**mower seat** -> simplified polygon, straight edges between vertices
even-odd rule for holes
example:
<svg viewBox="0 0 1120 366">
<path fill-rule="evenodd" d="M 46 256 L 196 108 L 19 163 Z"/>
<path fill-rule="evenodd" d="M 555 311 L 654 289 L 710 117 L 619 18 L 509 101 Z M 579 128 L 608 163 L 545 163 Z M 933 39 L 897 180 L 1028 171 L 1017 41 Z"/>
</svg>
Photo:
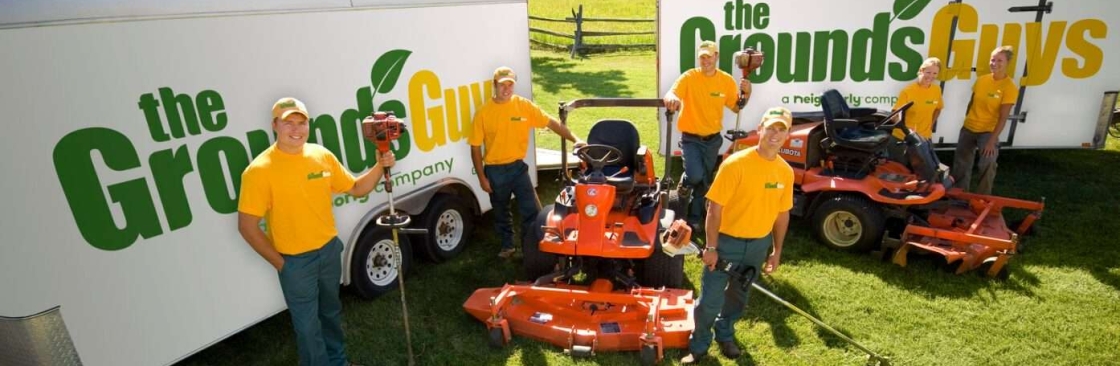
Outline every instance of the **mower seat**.
<svg viewBox="0 0 1120 366">
<path fill-rule="evenodd" d="M 886 147 L 890 136 L 890 131 L 876 129 L 873 122 L 862 122 L 853 118 L 852 111 L 844 100 L 841 94 L 836 89 L 829 89 L 822 95 L 821 103 L 824 113 L 824 123 L 826 135 L 834 146 L 872 153 L 877 152 Z"/>
<path fill-rule="evenodd" d="M 608 177 L 606 183 L 616 187 L 616 197 L 624 197 L 632 192 L 635 184 L 633 174 L 638 169 L 637 162 L 637 153 L 640 146 L 640 140 L 637 130 L 630 121 L 622 120 L 600 120 L 594 124 L 588 135 L 587 144 L 598 144 L 611 146 L 617 148 L 622 154 L 621 159 L 615 164 L 604 166 L 603 173 Z M 619 173 L 623 167 L 627 168 L 626 172 Z"/>
</svg>

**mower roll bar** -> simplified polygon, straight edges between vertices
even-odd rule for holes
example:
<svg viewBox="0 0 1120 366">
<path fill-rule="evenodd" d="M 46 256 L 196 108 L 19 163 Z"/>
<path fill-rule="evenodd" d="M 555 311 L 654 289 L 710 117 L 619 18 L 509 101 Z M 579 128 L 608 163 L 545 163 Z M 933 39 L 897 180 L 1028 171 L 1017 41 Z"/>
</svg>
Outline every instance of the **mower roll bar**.
<svg viewBox="0 0 1120 366">
<path fill-rule="evenodd" d="M 565 126 L 568 114 L 575 109 L 589 107 L 646 107 L 665 108 L 663 99 L 647 98 L 642 99 L 636 98 L 589 98 L 574 100 L 570 102 L 559 101 L 559 112 L 561 124 Z M 664 147 L 666 148 L 664 177 L 661 181 L 666 189 L 673 186 L 671 171 L 671 144 L 673 132 L 672 124 L 674 112 L 666 110 L 665 142 Z M 561 138 L 561 167 L 565 184 L 571 182 L 567 166 L 567 141 Z"/>
</svg>

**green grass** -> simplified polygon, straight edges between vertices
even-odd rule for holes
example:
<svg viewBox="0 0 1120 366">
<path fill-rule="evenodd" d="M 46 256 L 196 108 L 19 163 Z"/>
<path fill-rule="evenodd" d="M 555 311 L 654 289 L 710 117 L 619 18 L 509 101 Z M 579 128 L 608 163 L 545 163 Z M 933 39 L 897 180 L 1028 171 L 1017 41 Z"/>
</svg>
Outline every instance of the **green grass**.
<svg viewBox="0 0 1120 366">
<path fill-rule="evenodd" d="M 605 1 L 561 0 L 540 1 L 529 1 L 529 13 L 536 16 L 554 19 L 573 17 L 573 13 L 583 4 L 583 17 L 590 18 L 654 19 L 656 15 L 656 0 L 622 1 L 617 0 Z M 613 22 L 585 21 L 583 25 L 583 31 L 612 32 L 637 32 L 654 31 L 655 22 Z M 647 44 L 656 44 L 655 35 L 614 35 L 599 37 L 584 37 L 586 44 L 622 44 L 626 45 Z M 535 20 L 530 20 L 530 26 L 570 35 L 574 34 L 575 24 Z M 535 32 L 530 34 L 531 39 L 557 45 L 571 45 L 574 40 Z"/>
</svg>

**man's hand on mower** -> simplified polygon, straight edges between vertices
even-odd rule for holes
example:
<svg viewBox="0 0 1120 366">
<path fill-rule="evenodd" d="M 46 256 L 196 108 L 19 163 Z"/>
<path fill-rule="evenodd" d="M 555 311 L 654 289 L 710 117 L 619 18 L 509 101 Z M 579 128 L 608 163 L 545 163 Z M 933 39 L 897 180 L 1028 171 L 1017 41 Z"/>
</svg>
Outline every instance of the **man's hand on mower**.
<svg viewBox="0 0 1120 366">
<path fill-rule="evenodd" d="M 706 250 L 702 256 L 702 263 L 707 266 L 710 271 L 715 269 L 715 267 L 718 261 L 718 253 L 714 250 Z"/>
<path fill-rule="evenodd" d="M 490 184 L 489 180 L 482 174 L 478 174 L 480 186 L 483 190 L 488 193 L 493 193 Z"/>
<path fill-rule="evenodd" d="M 577 138 L 576 142 L 574 142 L 573 147 L 575 149 L 577 149 L 587 145 L 587 144 L 584 140 L 580 139 Z"/>
<path fill-rule="evenodd" d="M 378 161 L 382 168 L 392 168 L 395 164 L 395 156 L 392 151 L 388 151 L 381 154 Z"/>
</svg>

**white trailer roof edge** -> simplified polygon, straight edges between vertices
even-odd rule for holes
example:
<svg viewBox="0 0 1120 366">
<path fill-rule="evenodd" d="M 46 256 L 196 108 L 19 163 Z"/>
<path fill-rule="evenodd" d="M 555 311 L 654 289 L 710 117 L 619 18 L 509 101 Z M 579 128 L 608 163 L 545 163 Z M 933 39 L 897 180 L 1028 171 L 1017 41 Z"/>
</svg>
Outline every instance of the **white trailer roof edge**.
<svg viewBox="0 0 1120 366">
<path fill-rule="evenodd" d="M 527 3 L 527 0 L 418 0 L 414 1 L 394 0 L 337 0 L 325 1 L 303 0 L 261 0 L 230 2 L 221 1 L 203 2 L 182 1 L 150 2 L 143 1 L 99 0 L 77 4 L 61 0 L 40 0 L 36 1 L 0 0 L 0 9 L 6 10 L 0 14 L 0 30 L 98 23 L 108 23 L 176 19 L 317 12 L 405 8 L 416 8 L 492 4 Z"/>
</svg>

